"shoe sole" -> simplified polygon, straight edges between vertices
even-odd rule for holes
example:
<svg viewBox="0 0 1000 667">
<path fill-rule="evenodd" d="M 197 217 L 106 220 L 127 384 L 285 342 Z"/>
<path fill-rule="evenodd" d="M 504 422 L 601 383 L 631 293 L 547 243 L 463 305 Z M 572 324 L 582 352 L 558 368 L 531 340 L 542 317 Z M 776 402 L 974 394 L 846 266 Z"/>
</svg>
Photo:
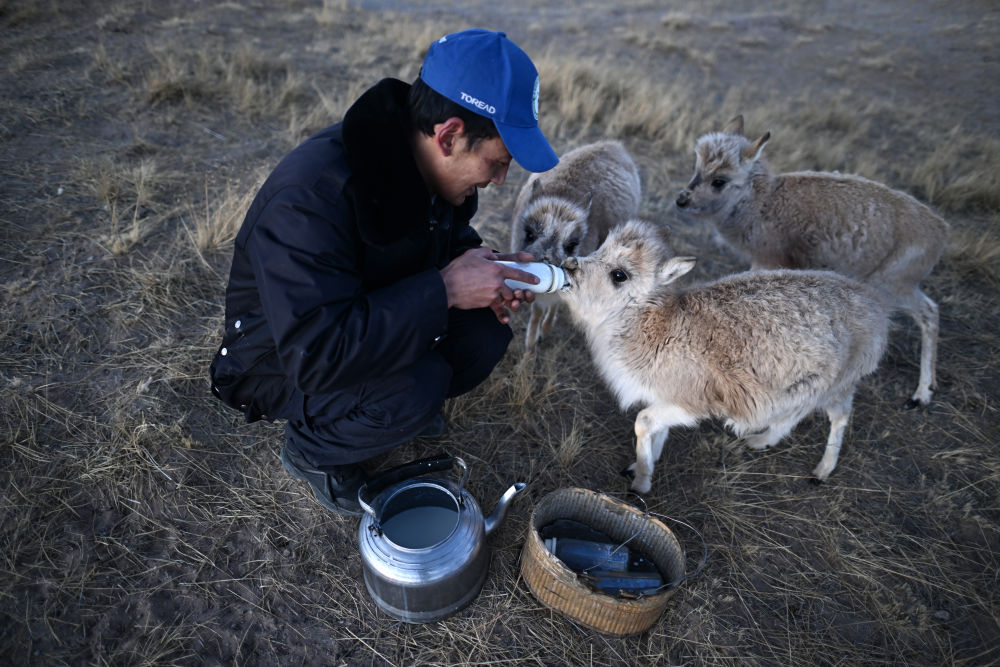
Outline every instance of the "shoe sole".
<svg viewBox="0 0 1000 667">
<path fill-rule="evenodd" d="M 288 458 L 286 454 L 286 449 L 282 447 L 280 457 L 283 466 L 292 477 L 298 480 L 306 482 L 313 491 L 315 500 L 328 510 L 334 513 L 346 516 L 358 517 L 362 515 L 364 511 L 350 509 L 335 503 L 328 501 L 316 488 L 312 480 L 305 474 L 300 471 Z"/>
</svg>

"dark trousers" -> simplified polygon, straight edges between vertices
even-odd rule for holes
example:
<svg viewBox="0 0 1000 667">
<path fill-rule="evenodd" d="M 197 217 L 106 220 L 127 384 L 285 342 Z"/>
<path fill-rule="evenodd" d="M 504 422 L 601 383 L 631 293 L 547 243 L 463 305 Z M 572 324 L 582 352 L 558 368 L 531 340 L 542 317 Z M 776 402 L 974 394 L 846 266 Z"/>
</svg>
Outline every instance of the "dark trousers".
<svg viewBox="0 0 1000 667">
<path fill-rule="evenodd" d="M 322 466 L 360 462 L 387 451 L 416 437 L 441 410 L 444 400 L 467 392 L 485 380 L 503 357 L 512 337 L 509 326 L 501 324 L 490 309 L 464 310 L 450 309 L 447 336 L 433 349 L 411 366 L 388 376 L 367 381 L 334 393 L 306 396 L 297 391 L 279 418 L 286 418 L 286 444 L 313 466 Z"/>
</svg>

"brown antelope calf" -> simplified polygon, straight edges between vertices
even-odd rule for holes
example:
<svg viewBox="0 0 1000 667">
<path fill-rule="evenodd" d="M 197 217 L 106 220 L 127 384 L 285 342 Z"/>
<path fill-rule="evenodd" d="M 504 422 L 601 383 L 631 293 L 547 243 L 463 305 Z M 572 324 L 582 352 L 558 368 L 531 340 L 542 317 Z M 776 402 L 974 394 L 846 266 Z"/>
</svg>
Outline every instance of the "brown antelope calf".
<svg viewBox="0 0 1000 667">
<path fill-rule="evenodd" d="M 659 458 L 671 426 L 692 426 L 711 416 L 726 418 L 726 425 L 752 448 L 762 449 L 778 443 L 803 417 L 816 410 L 826 410 L 831 425 L 824 455 L 812 473 L 822 481 L 835 469 L 858 380 L 876 369 L 886 345 L 888 316 L 879 294 L 866 285 L 831 271 L 751 271 L 680 289 L 671 284 L 695 265 L 693 257 L 673 257 L 656 228 L 638 220 L 614 229 L 598 250 L 587 257 L 569 258 L 564 264 L 571 287 L 562 294 L 575 322 L 585 333 L 594 362 L 623 409 L 642 404 L 635 423 L 636 458 L 632 488 L 641 493 L 650 491 L 652 466 Z"/>
<path fill-rule="evenodd" d="M 942 254 L 949 228 L 946 222 L 913 197 L 859 176 L 825 172 L 773 173 L 761 155 L 770 132 L 752 142 L 743 135 L 743 116 L 737 116 L 720 132 L 707 134 L 697 140 L 695 174 L 675 200 L 681 219 L 709 222 L 729 245 L 751 261 L 751 268 L 829 269 L 864 282 L 884 292 L 891 307 L 907 312 L 919 325 L 922 337 L 919 382 L 909 404 L 928 405 L 936 384 L 935 371 L 939 324 L 939 307 L 918 287 Z"/>
<path fill-rule="evenodd" d="M 510 248 L 512 252 L 523 250 L 532 253 L 537 261 L 560 265 L 568 256 L 589 254 L 595 250 L 605 238 L 612 225 L 636 215 L 640 199 L 640 180 L 637 166 L 619 141 L 601 141 L 576 148 L 562 156 L 558 165 L 547 172 L 532 174 L 521 190 L 516 200 L 512 219 Z M 559 304 L 559 294 L 538 294 L 532 305 L 525 340 L 525 348 L 530 349 L 545 335 L 549 335 Z"/>
</svg>

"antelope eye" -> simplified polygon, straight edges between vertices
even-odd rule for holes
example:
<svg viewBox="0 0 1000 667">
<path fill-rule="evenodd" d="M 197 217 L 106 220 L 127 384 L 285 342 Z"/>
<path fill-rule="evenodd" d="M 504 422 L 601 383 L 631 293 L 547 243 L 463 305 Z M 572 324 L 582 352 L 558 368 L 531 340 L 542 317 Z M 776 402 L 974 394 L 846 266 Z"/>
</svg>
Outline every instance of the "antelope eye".
<svg viewBox="0 0 1000 667">
<path fill-rule="evenodd" d="M 564 245 L 564 250 L 566 255 L 569 256 L 573 255 L 579 244 L 577 240 L 571 240 Z"/>
<path fill-rule="evenodd" d="M 618 283 L 622 283 L 630 279 L 627 273 L 620 269 L 615 269 L 610 272 L 610 276 L 613 282 Z"/>
<path fill-rule="evenodd" d="M 534 231 L 531 227 L 525 227 L 524 234 L 525 232 L 525 243 L 531 243 L 533 242 L 538 238 Z"/>
<path fill-rule="evenodd" d="M 712 180 L 711 185 L 715 190 L 720 190 L 724 188 L 727 183 L 727 179 L 717 178 Z"/>
</svg>

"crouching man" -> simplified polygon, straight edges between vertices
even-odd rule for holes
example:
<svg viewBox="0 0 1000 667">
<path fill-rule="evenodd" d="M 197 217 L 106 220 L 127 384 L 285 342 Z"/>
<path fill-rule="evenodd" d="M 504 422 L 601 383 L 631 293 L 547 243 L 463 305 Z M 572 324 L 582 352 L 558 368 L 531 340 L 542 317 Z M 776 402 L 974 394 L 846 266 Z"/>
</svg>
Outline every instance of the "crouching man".
<svg viewBox="0 0 1000 667">
<path fill-rule="evenodd" d="M 467 392 L 483 381 L 502 358 L 511 339 L 508 312 L 533 299 L 532 292 L 509 289 L 505 277 L 537 284 L 533 275 L 493 261 L 497 259 L 532 260 L 525 252 L 510 256 L 486 249 L 469 222 L 477 210 L 477 188 L 503 184 L 512 158 L 530 172 L 550 170 L 559 160 L 538 127 L 538 75 L 529 57 L 502 33 L 471 29 L 445 36 L 431 46 L 414 84 L 386 78 L 364 93 L 339 122 L 305 141 L 281 161 L 255 196 L 237 237 L 226 299 L 224 335 L 210 368 L 213 394 L 245 414 L 247 421 L 287 419 L 281 461 L 291 475 L 310 484 L 319 502 L 337 514 L 360 515 L 356 491 L 368 477 L 360 463 L 422 434 L 443 434 L 442 405 L 445 399 Z"/>
</svg>

